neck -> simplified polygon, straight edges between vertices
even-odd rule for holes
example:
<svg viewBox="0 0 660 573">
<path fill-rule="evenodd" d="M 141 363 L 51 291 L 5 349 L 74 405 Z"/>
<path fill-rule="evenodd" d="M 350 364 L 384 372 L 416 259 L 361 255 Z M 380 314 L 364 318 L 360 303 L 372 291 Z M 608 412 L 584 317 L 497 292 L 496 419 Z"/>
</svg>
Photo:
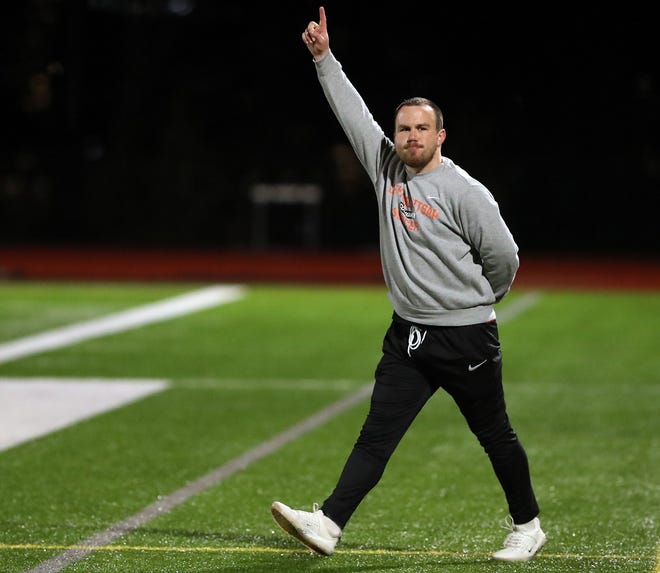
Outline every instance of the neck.
<svg viewBox="0 0 660 573">
<path fill-rule="evenodd" d="M 441 164 L 443 160 L 442 156 L 438 152 L 430 161 L 424 165 L 420 167 L 414 167 L 406 164 L 406 169 L 409 173 L 413 175 L 425 173 L 434 169 Z"/>
</svg>

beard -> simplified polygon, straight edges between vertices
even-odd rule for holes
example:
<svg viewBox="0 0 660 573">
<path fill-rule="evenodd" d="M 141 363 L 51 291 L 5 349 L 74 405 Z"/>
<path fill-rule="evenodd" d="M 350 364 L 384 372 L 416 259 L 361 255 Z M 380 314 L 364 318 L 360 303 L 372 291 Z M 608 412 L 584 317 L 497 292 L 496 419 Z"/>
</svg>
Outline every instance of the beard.
<svg viewBox="0 0 660 573">
<path fill-rule="evenodd" d="M 406 166 L 418 171 L 422 169 L 434 158 L 437 148 L 414 148 L 411 153 L 410 148 L 405 148 L 397 150 L 397 154 Z"/>
</svg>

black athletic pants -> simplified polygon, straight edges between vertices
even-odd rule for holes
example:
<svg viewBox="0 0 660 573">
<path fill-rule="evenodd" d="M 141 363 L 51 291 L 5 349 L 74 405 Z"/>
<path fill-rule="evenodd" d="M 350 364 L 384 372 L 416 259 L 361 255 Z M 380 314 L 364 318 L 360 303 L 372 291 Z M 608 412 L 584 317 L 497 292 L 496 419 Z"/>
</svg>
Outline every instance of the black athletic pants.
<svg viewBox="0 0 660 573">
<path fill-rule="evenodd" d="M 438 388 L 443 388 L 454 400 L 488 456 L 506 497 L 509 512 L 515 523 L 526 523 L 538 515 L 539 509 L 532 486 L 526 453 L 508 419 L 502 383 L 502 358 L 496 322 L 454 327 L 432 327 L 411 323 L 395 315 L 383 341 L 383 355 L 377 367 L 369 412 L 334 490 L 322 505 L 323 512 L 343 528 L 368 492 L 378 483 L 394 450 L 421 409 Z"/>
</svg>

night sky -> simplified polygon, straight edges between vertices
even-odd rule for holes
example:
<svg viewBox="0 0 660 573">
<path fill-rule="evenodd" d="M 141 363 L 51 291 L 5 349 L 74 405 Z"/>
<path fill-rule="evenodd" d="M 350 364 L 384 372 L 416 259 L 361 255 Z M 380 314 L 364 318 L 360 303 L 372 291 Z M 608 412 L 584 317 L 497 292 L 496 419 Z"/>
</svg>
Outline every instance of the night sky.
<svg viewBox="0 0 660 573">
<path fill-rule="evenodd" d="M 299 36 L 309 20 L 318 18 L 318 2 L 258 3 L 208 0 L 49 2 L 14 2 L 2 24 L 2 143 L 0 169 L 0 240 L 4 243 L 63 243 L 196 245 L 236 249 L 250 244 L 253 213 L 248 191 L 254 183 L 315 183 L 323 186 L 322 231 L 323 248 L 359 248 L 377 245 L 373 191 L 345 147 L 347 143 L 322 95 L 311 59 Z M 332 50 L 386 132 L 391 132 L 394 108 L 403 98 L 419 95 L 434 99 L 444 111 L 448 136 L 442 152 L 491 189 L 522 251 L 660 255 L 657 217 L 660 180 L 658 44 L 654 17 L 646 13 L 574 14 L 553 4 L 522 8 L 441 6 L 439 2 L 409 2 L 387 7 L 379 2 L 325 2 Z M 301 214 L 291 208 L 276 215 L 274 243 L 296 244 Z"/>
</svg>

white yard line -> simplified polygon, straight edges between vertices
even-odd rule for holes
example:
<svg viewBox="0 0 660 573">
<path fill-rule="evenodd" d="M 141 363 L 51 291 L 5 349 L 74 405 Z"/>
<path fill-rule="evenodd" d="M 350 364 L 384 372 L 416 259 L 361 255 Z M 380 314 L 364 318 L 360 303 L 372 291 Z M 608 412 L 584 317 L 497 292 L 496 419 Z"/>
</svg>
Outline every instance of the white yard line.
<svg viewBox="0 0 660 573">
<path fill-rule="evenodd" d="M 107 379 L 33 378 L 0 378 L 0 451 L 10 448 L 25 442 L 45 435 L 112 409 L 118 408 L 166 388 L 168 383 L 164 380 L 130 379 L 111 380 Z"/>
<path fill-rule="evenodd" d="M 240 299 L 244 296 L 245 289 L 237 285 L 226 285 L 209 287 L 107 316 L 51 330 L 0 344 L 0 364 L 27 356 L 71 345 L 86 340 L 139 327 L 144 325 L 162 321 Z"/>
<path fill-rule="evenodd" d="M 355 405 L 370 395 L 373 384 L 369 383 L 348 396 L 330 405 L 296 425 L 249 450 L 214 470 L 146 507 L 139 512 L 121 521 L 111 525 L 105 530 L 100 532 L 33 568 L 25 573 L 58 573 L 71 564 L 80 561 L 97 548 L 109 545 L 117 539 L 132 532 L 153 519 L 170 511 L 193 496 L 198 494 L 249 466 L 253 462 L 271 454 L 283 446 L 321 425 Z M 498 313 L 498 322 L 503 323 L 513 319 L 537 303 L 540 298 L 539 293 L 527 293 L 511 303 L 512 309 L 505 313 L 506 307 Z"/>
<path fill-rule="evenodd" d="M 532 291 L 523 294 L 505 305 L 496 311 L 497 319 L 500 324 L 512 320 L 533 306 L 537 304 L 541 297 L 541 293 L 536 291 Z"/>
</svg>

